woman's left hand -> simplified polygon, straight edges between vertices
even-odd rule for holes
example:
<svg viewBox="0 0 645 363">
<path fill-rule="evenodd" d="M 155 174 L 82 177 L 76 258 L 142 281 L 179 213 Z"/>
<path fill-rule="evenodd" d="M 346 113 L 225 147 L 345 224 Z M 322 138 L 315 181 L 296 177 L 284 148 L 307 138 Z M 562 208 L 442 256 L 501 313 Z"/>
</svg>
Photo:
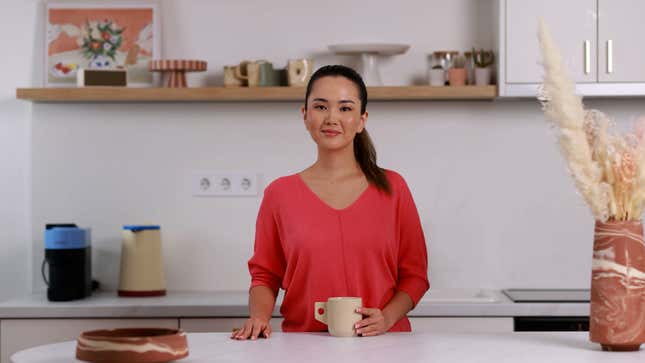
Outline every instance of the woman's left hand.
<svg viewBox="0 0 645 363">
<path fill-rule="evenodd" d="M 364 336 L 374 336 L 383 334 L 389 330 L 392 325 L 383 313 L 381 309 L 375 308 L 364 308 L 357 308 L 356 312 L 360 313 L 368 317 L 355 324 L 355 328 L 358 334 Z"/>
</svg>

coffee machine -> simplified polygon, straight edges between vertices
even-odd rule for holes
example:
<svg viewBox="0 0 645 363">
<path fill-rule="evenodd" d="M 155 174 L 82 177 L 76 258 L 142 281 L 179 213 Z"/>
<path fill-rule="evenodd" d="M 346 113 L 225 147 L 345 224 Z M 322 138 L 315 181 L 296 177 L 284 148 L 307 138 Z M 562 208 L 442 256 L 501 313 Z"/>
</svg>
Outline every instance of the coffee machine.
<svg viewBox="0 0 645 363">
<path fill-rule="evenodd" d="M 47 285 L 47 297 L 49 301 L 67 301 L 81 299 L 90 296 L 92 291 L 91 262 L 90 229 L 79 228 L 74 224 L 47 224 L 44 236 L 45 255 L 41 268 L 42 277 Z M 45 266 L 48 266 L 48 274 L 45 273 Z"/>
</svg>

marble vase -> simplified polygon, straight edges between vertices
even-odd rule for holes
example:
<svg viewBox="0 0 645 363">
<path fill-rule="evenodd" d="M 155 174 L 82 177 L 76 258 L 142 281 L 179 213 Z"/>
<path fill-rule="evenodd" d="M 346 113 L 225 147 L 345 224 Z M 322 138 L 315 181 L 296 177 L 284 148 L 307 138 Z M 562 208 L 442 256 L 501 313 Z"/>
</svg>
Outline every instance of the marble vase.
<svg viewBox="0 0 645 363">
<path fill-rule="evenodd" d="M 602 222 L 597 221 L 595 227 L 592 268 L 590 317 L 590 341 L 601 344 L 603 350 L 610 351 L 632 351 L 639 350 L 641 344 L 645 342 L 645 243 L 643 237 L 643 227 L 641 221 Z"/>
</svg>

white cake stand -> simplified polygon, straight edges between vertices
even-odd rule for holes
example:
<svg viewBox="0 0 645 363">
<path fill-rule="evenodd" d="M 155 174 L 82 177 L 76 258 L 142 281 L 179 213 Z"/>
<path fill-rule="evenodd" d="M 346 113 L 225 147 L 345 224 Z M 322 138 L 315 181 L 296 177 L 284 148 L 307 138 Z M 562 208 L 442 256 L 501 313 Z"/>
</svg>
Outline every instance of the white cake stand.
<svg viewBox="0 0 645 363">
<path fill-rule="evenodd" d="M 405 53 L 410 47 L 410 45 L 400 44 L 367 43 L 365 44 L 336 44 L 328 46 L 331 51 L 339 55 L 361 55 L 361 62 L 359 71 L 366 85 L 371 86 L 381 86 L 382 82 L 379 70 L 378 61 L 378 56 L 391 56 Z"/>
</svg>

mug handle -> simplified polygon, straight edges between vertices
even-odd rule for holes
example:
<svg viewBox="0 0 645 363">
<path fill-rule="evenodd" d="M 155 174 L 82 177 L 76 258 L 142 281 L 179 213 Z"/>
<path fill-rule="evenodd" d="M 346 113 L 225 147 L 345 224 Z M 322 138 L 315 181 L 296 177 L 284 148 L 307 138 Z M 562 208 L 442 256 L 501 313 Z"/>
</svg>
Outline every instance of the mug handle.
<svg viewBox="0 0 645 363">
<path fill-rule="evenodd" d="M 327 324 L 327 314 L 326 316 L 327 310 L 327 303 L 325 302 L 315 302 L 315 308 L 314 313 L 315 319 L 325 324 Z M 319 312 L 322 311 L 322 313 Z"/>
<path fill-rule="evenodd" d="M 248 61 L 243 61 L 238 65 L 234 67 L 234 69 L 235 77 L 242 80 L 247 80 L 249 79 L 248 72 L 247 75 L 243 75 L 241 71 L 242 69 L 242 67 L 247 68 L 249 63 L 251 63 Z"/>
<path fill-rule="evenodd" d="M 305 81 L 307 76 L 307 66 L 305 63 L 297 61 L 293 61 L 291 66 L 288 67 L 288 71 L 292 79 L 296 80 L 297 82 L 301 83 Z"/>
<path fill-rule="evenodd" d="M 47 286 L 49 286 L 49 282 L 46 276 L 45 271 L 45 266 L 48 262 L 46 258 L 44 258 L 41 265 L 41 274 L 44 281 Z"/>
<path fill-rule="evenodd" d="M 303 82 L 306 82 L 309 75 L 310 77 L 311 73 L 311 62 L 307 59 L 306 59 L 302 61 L 302 67 L 300 71 L 301 73 L 301 79 L 299 79 Z"/>
</svg>

